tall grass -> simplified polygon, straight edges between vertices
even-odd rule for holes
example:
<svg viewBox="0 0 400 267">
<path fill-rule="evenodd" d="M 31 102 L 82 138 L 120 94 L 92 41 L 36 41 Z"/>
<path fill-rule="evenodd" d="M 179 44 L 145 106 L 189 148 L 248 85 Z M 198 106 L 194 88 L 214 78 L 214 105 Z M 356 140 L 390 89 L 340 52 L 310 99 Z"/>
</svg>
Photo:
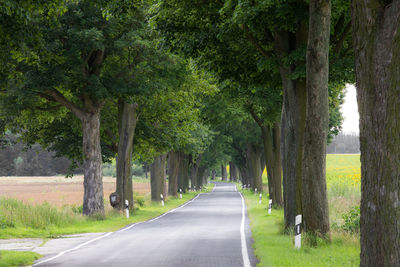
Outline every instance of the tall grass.
<svg viewBox="0 0 400 267">
<path fill-rule="evenodd" d="M 333 230 L 339 230 L 341 225 L 343 225 L 343 215 L 350 211 L 355 206 L 359 206 L 361 197 L 361 187 L 360 155 L 334 154 L 327 154 L 327 164 L 326 171 L 328 195 L 330 218 L 331 225 L 334 225 Z"/>
<path fill-rule="evenodd" d="M 66 207 L 59 209 L 47 203 L 44 203 L 40 205 L 29 205 L 20 200 L 2 197 L 0 200 L 0 228 L 15 227 L 22 226 L 37 229 L 45 229 L 52 226 L 61 227 L 73 223 L 82 219 L 81 217 L 73 212 L 71 208 Z"/>
</svg>

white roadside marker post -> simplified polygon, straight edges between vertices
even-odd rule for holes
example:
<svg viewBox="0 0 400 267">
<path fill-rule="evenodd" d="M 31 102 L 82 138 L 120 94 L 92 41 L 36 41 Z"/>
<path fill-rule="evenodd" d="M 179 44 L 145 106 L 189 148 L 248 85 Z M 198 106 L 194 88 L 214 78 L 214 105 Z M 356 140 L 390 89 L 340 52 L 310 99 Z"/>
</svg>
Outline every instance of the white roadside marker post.
<svg viewBox="0 0 400 267">
<path fill-rule="evenodd" d="M 194 191 L 196 191 L 196 186 L 194 184 Z"/>
<path fill-rule="evenodd" d="M 182 189 L 178 190 L 180 191 L 180 199 L 182 199 Z"/>
<path fill-rule="evenodd" d="M 160 194 L 161 200 L 161 205 L 164 206 L 164 198 L 163 194 Z"/>
<path fill-rule="evenodd" d="M 269 200 L 268 210 L 268 214 L 271 214 L 272 208 L 272 199 Z"/>
<path fill-rule="evenodd" d="M 301 249 L 301 231 L 302 215 L 297 215 L 295 218 L 295 248 Z"/>
<path fill-rule="evenodd" d="M 259 204 L 263 203 L 262 202 L 262 194 L 260 192 L 259 197 Z"/>
<path fill-rule="evenodd" d="M 257 195 L 257 188 L 255 188 L 255 190 L 254 194 Z"/>
<path fill-rule="evenodd" d="M 126 218 L 129 218 L 129 201 L 127 200 L 125 200 L 125 212 Z"/>
<path fill-rule="evenodd" d="M 246 185 L 244 183 L 242 186 L 242 189 L 246 189 Z"/>
</svg>

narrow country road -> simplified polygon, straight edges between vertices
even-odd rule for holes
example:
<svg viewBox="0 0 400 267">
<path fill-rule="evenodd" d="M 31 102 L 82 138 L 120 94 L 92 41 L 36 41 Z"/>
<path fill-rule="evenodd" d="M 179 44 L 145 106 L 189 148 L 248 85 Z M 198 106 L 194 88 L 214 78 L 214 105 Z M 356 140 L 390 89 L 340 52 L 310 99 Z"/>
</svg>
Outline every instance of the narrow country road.
<svg viewBox="0 0 400 267">
<path fill-rule="evenodd" d="M 37 261 L 33 266 L 136 266 L 140 267 L 149 266 L 180 266 L 184 267 L 197 266 L 217 266 L 221 267 L 246 266 L 255 266 L 256 262 L 251 245 L 251 234 L 243 200 L 233 184 L 223 183 L 216 183 L 214 190 L 209 193 L 203 193 L 187 204 L 155 219 L 146 222 L 128 226 L 118 231 L 106 234 L 56 255 L 50 255 Z"/>
</svg>

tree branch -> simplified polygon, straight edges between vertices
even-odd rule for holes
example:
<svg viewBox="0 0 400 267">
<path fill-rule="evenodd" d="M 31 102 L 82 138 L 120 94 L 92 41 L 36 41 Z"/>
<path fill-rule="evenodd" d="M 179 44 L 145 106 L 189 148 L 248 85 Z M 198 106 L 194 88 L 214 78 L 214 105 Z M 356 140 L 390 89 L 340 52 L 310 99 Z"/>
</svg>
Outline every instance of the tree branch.
<svg viewBox="0 0 400 267">
<path fill-rule="evenodd" d="M 65 98 L 65 96 L 57 90 L 52 90 L 47 92 L 47 96 L 46 94 L 38 94 L 42 97 L 46 99 L 51 101 L 55 101 L 59 103 L 67 108 L 79 118 L 81 119 L 82 118 L 84 114 L 82 110 L 72 102 Z M 49 97 L 53 98 L 51 99 L 47 98 Z"/>
<path fill-rule="evenodd" d="M 247 25 L 243 24 L 239 26 L 244 32 L 247 38 L 253 45 L 264 57 L 268 59 L 272 54 L 264 49 L 259 43 L 259 41 L 251 34 Z"/>
<path fill-rule="evenodd" d="M 251 116 L 252 116 L 255 121 L 261 128 L 263 127 L 263 123 L 262 121 L 257 115 L 254 110 L 252 106 L 249 107 L 249 108 Z"/>
<path fill-rule="evenodd" d="M 348 34 L 351 29 L 351 22 L 352 21 L 348 22 L 341 34 L 335 45 L 335 52 L 338 53 L 339 53 L 343 46 L 344 40 L 346 39 L 346 35 Z"/>
</svg>

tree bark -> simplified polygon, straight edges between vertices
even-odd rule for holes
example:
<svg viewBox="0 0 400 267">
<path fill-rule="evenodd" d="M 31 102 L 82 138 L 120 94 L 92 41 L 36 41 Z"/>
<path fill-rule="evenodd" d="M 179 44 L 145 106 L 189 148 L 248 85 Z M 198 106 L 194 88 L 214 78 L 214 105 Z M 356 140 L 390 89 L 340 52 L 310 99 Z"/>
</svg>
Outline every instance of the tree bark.
<svg viewBox="0 0 400 267">
<path fill-rule="evenodd" d="M 203 185 L 208 183 L 209 174 L 209 170 L 207 167 L 205 171 L 204 170 L 203 179 L 203 183 L 202 181 Z"/>
<path fill-rule="evenodd" d="M 203 180 L 206 169 L 206 167 L 204 166 L 199 166 L 197 171 L 196 174 L 196 189 L 199 190 L 200 190 L 200 189 L 203 185 Z"/>
<path fill-rule="evenodd" d="M 211 180 L 215 180 L 216 176 L 216 170 L 214 169 L 213 168 L 212 173 Z"/>
<path fill-rule="evenodd" d="M 184 152 L 179 152 L 180 161 L 181 161 L 180 167 L 178 170 L 178 189 L 182 189 L 182 193 L 183 191 L 185 193 L 189 187 L 189 156 L 183 153 Z"/>
<path fill-rule="evenodd" d="M 221 175 L 222 181 L 226 181 L 227 179 L 227 173 L 225 164 L 221 164 Z"/>
<path fill-rule="evenodd" d="M 275 200 L 274 205 L 281 206 L 279 207 L 283 206 L 282 189 L 282 167 L 281 160 L 280 137 L 281 133 L 280 124 L 279 122 L 275 122 L 272 129 L 273 141 L 273 167 L 272 165 L 273 171 L 273 180 L 275 190 L 274 191 Z"/>
<path fill-rule="evenodd" d="M 237 168 L 233 162 L 231 162 L 233 161 L 229 162 L 229 173 L 230 177 L 229 180 L 232 181 L 237 181 L 238 175 Z"/>
<path fill-rule="evenodd" d="M 168 195 L 177 196 L 178 190 L 178 184 L 179 170 L 181 163 L 181 158 L 179 152 L 170 151 L 168 158 L 169 163 L 168 166 Z"/>
<path fill-rule="evenodd" d="M 196 187 L 196 191 L 198 189 L 197 184 L 197 174 L 201 159 L 201 155 L 200 154 L 194 163 L 192 159 L 192 162 L 190 170 L 191 189 L 192 190 L 194 190 Z"/>
<path fill-rule="evenodd" d="M 137 120 L 136 112 L 137 104 L 132 103 L 128 103 L 124 101 L 120 100 L 118 104 L 119 104 L 119 133 L 118 152 L 116 160 L 116 168 L 117 172 L 116 185 L 116 191 L 120 198 L 120 202 L 115 208 L 122 210 L 124 207 L 124 203 L 127 199 L 129 203 L 129 209 L 132 210 L 134 204 L 133 201 L 133 191 L 131 169 L 131 165 L 134 135 L 136 126 Z"/>
<path fill-rule="evenodd" d="M 266 164 L 267 168 L 268 182 L 269 196 L 272 201 L 274 205 L 281 206 L 283 205 L 282 192 L 282 176 L 281 169 L 280 146 L 280 128 L 279 123 L 275 123 L 273 128 L 265 126 L 261 127 L 263 140 L 264 144 L 264 151 Z"/>
<path fill-rule="evenodd" d="M 302 186 L 302 195 L 303 227 L 304 231 L 314 234 L 319 234 L 325 237 L 329 236 L 329 214 L 326 183 L 326 151 L 329 122 L 328 88 L 329 66 L 329 48 L 330 28 L 331 6 L 330 0 L 310 0 L 309 9 L 309 23 L 308 40 L 306 60 L 307 79 L 306 84 L 307 88 L 306 129 L 304 136 L 304 144 Z"/>
<path fill-rule="evenodd" d="M 161 199 L 160 194 L 163 194 L 164 198 L 165 201 L 166 199 L 165 177 L 166 161 L 166 156 L 164 153 L 163 155 L 157 156 L 152 164 L 150 168 L 151 184 L 151 197 L 152 201 L 160 201 Z"/>
<path fill-rule="evenodd" d="M 291 75 L 295 69 L 295 65 L 289 66 L 281 65 L 280 70 L 283 88 L 283 102 L 281 120 L 281 153 L 283 176 L 283 188 L 285 229 L 289 229 L 294 226 L 295 216 L 302 213 L 302 173 L 303 145 L 305 125 L 306 107 L 306 84 L 304 78 L 292 79 Z M 288 32 L 277 32 L 275 35 L 275 49 L 277 54 L 282 58 L 295 49 L 306 44 L 307 40 L 307 33 L 308 29 L 306 24 L 302 23 L 299 26 L 295 36 Z M 299 66 L 305 62 L 298 62 Z"/>
<path fill-rule="evenodd" d="M 93 112 L 88 112 L 82 115 L 81 120 L 82 124 L 83 144 L 83 153 L 84 159 L 83 163 L 84 171 L 84 187 L 83 210 L 83 215 L 91 215 L 97 213 L 104 213 L 104 198 L 102 178 L 102 158 L 100 142 L 100 109 L 94 109 Z"/>
<path fill-rule="evenodd" d="M 253 189 L 257 188 L 258 191 L 261 192 L 263 191 L 262 182 L 261 160 L 262 149 L 258 148 L 251 144 L 247 144 L 247 155 L 246 159 L 250 176 L 250 184 Z"/>
<path fill-rule="evenodd" d="M 360 115 L 361 179 L 361 242 L 360 266 L 400 266 L 400 152 L 399 148 L 400 140 L 400 111 L 400 38 L 399 34 L 400 22 L 400 1 L 361 0 L 352 2 L 353 43 L 354 43 L 358 108 Z"/>
</svg>

